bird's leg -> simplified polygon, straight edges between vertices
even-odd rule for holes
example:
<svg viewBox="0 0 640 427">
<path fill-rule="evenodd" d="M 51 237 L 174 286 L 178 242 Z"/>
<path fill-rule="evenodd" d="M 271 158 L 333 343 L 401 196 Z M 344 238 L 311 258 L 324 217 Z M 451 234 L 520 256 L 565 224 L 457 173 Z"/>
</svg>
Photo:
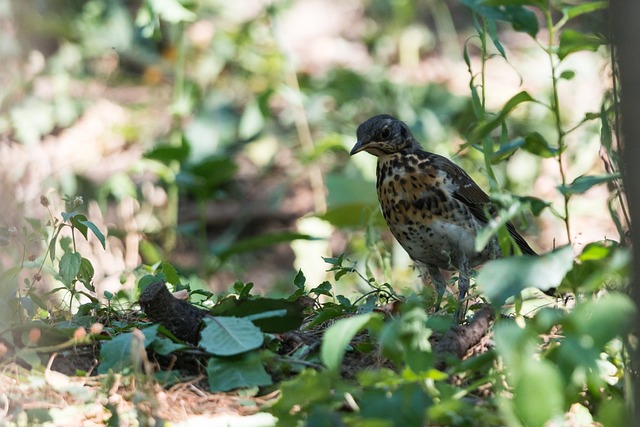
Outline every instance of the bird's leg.
<svg viewBox="0 0 640 427">
<path fill-rule="evenodd" d="M 432 264 L 427 264 L 426 266 L 433 283 L 436 289 L 437 294 L 437 298 L 435 308 L 436 313 L 440 309 L 440 305 L 442 301 L 446 288 L 446 282 L 439 268 Z"/>
<path fill-rule="evenodd" d="M 459 305 L 456 311 L 456 316 L 458 323 L 462 323 L 465 319 L 467 304 L 465 298 L 469 289 L 470 282 L 469 273 L 469 262 L 465 254 L 461 253 L 459 268 L 458 291 L 459 289 Z"/>
</svg>

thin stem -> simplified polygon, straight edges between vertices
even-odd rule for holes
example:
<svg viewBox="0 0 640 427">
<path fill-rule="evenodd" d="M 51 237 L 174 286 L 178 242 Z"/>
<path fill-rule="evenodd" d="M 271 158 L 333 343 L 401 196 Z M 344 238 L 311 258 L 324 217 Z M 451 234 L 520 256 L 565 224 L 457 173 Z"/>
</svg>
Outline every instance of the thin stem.
<svg viewBox="0 0 640 427">
<path fill-rule="evenodd" d="M 185 94 L 185 55 L 186 48 L 183 23 L 176 24 L 177 39 L 176 43 L 177 49 L 177 56 L 174 71 L 175 79 L 173 89 L 173 123 L 177 128 L 181 128 L 181 123 L 185 113 L 183 105 Z M 179 196 L 179 190 L 176 182 L 175 177 L 179 171 L 180 165 L 179 161 L 175 160 L 168 165 L 173 174 L 173 180 L 168 183 L 167 194 L 167 201 L 166 222 L 169 226 L 167 227 L 163 246 L 167 252 L 173 249 L 177 240 L 177 231 Z M 182 142 L 182 132 L 174 132 L 170 140 L 170 144 L 174 146 L 180 146 Z"/>
<path fill-rule="evenodd" d="M 271 17 L 273 35 L 277 45 L 285 60 L 285 83 L 296 95 L 295 99 L 296 101 L 293 110 L 296 129 L 302 148 L 306 154 L 312 153 L 315 147 L 312 135 L 310 129 L 301 92 L 292 54 L 281 31 L 277 12 L 274 12 Z M 308 168 L 308 173 L 314 201 L 315 211 L 320 214 L 326 212 L 327 206 L 322 171 L 317 164 L 311 163 Z"/>
<path fill-rule="evenodd" d="M 480 35 L 481 47 L 481 107 L 483 116 L 477 118 L 480 120 L 486 120 L 486 64 L 489 57 L 487 53 L 487 33 L 488 29 L 487 22 L 487 18 L 482 17 L 482 21 L 483 27 Z M 492 193 L 500 192 L 496 177 L 493 171 L 491 163 L 491 157 L 493 153 L 493 142 L 492 137 L 488 136 L 483 139 L 483 151 L 486 171 L 488 175 L 490 188 Z"/>
<path fill-rule="evenodd" d="M 549 39 L 546 51 L 548 55 L 552 74 L 552 101 L 551 110 L 554 118 L 556 130 L 558 137 L 558 144 L 559 152 L 557 159 L 562 185 L 566 185 L 567 180 L 563 162 L 563 158 L 562 153 L 564 152 L 565 144 L 564 138 L 566 134 L 563 130 L 560 112 L 560 107 L 558 89 L 557 66 L 554 54 L 555 26 L 554 28 L 550 7 L 545 10 L 546 23 L 549 33 Z M 570 195 L 563 195 L 564 201 L 564 214 L 563 218 L 568 241 L 571 245 L 571 235 L 568 205 L 569 205 Z"/>
</svg>

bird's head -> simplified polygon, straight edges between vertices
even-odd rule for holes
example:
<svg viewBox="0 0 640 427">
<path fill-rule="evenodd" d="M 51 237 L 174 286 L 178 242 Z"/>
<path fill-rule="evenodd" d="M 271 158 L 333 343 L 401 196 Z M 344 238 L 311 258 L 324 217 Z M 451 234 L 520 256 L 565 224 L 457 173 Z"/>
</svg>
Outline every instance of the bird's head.
<svg viewBox="0 0 640 427">
<path fill-rule="evenodd" d="M 408 127 L 405 123 L 389 115 L 384 114 L 372 117 L 360 124 L 357 130 L 357 142 L 349 153 L 353 155 L 361 151 L 365 151 L 375 156 L 380 156 L 392 154 L 408 148 L 419 149 L 420 147 Z"/>
</svg>

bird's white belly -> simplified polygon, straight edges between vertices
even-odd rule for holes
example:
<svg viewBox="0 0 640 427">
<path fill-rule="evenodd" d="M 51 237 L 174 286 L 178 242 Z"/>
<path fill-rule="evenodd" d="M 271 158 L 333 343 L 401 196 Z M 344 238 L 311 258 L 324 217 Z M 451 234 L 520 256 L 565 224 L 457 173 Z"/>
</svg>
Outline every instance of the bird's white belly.
<svg viewBox="0 0 640 427">
<path fill-rule="evenodd" d="M 472 229 L 453 224 L 445 221 L 434 220 L 427 224 L 420 224 L 406 225 L 395 231 L 404 234 L 404 239 L 397 235 L 396 238 L 413 259 L 425 263 L 433 264 L 444 269 L 458 269 L 462 255 L 473 264 L 478 255 L 475 251 L 475 245 L 476 231 Z"/>
</svg>

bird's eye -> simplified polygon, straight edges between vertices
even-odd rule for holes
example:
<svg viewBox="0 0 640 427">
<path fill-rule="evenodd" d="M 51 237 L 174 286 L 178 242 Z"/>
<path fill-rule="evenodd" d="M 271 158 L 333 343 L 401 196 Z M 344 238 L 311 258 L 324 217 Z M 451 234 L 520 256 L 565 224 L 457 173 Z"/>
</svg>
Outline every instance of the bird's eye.
<svg viewBox="0 0 640 427">
<path fill-rule="evenodd" d="M 388 127 L 384 127 L 381 132 L 381 136 L 383 139 L 387 139 L 390 135 L 390 129 Z"/>
</svg>

